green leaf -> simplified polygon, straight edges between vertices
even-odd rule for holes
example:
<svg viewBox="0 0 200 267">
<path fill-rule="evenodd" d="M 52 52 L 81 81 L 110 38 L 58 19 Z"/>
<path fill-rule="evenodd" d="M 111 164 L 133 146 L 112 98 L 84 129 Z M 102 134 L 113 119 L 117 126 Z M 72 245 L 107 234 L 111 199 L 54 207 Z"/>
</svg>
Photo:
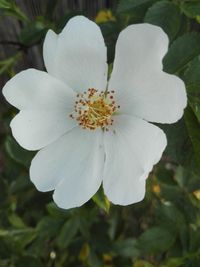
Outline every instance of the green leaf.
<svg viewBox="0 0 200 267">
<path fill-rule="evenodd" d="M 200 74 L 199 76 L 200 70 L 200 56 L 198 56 L 192 60 L 188 66 L 188 67 L 184 74 L 182 78 L 184 79 L 185 85 L 186 83 L 188 93 L 198 97 L 200 97 Z"/>
<path fill-rule="evenodd" d="M 188 134 L 184 119 L 180 119 L 177 123 L 170 125 L 159 125 L 164 131 L 166 133 L 167 137 L 168 144 L 166 150 L 165 149 L 165 154 L 169 160 L 173 161 L 175 163 L 181 164 L 182 166 L 198 173 L 199 169 L 195 158 L 192 144 Z"/>
<path fill-rule="evenodd" d="M 69 219 L 63 226 L 61 229 L 61 230 L 57 237 L 57 245 L 61 248 L 67 248 L 67 247 L 73 239 L 75 236 L 79 228 L 79 222 L 77 217 L 76 217 Z"/>
<path fill-rule="evenodd" d="M 140 254 L 140 252 L 137 247 L 137 241 L 134 239 L 128 238 L 130 239 L 120 240 L 116 241 L 113 245 L 113 252 L 123 257 L 131 258 L 135 258 L 139 256 Z"/>
<path fill-rule="evenodd" d="M 196 159 L 198 166 L 200 166 L 200 125 L 196 117 L 190 107 L 189 106 L 186 110 L 185 115 L 185 120 L 187 128 L 191 141 L 193 145 L 193 148 L 195 153 Z"/>
<path fill-rule="evenodd" d="M 35 230 L 36 229 L 26 228 L 22 230 L 14 230 L 10 233 L 14 236 L 14 240 L 18 243 L 21 248 L 24 248 L 28 245 L 36 238 L 37 234 Z"/>
<path fill-rule="evenodd" d="M 12 137 L 8 136 L 5 143 L 5 147 L 8 154 L 14 161 L 21 164 L 26 167 L 29 167 L 30 163 L 34 153 L 26 150 L 19 146 L 15 140 Z"/>
<path fill-rule="evenodd" d="M 199 1 L 195 1 L 190 0 L 183 2 L 180 6 L 182 11 L 186 14 L 185 15 L 191 18 L 195 18 L 196 16 L 200 15 L 200 3 Z"/>
<path fill-rule="evenodd" d="M 177 182 L 181 188 L 182 188 L 186 191 L 190 193 L 196 191 L 194 190 L 198 190 L 200 187 L 200 179 L 199 175 L 192 172 L 183 167 L 179 166 L 176 171 L 175 177 L 174 177 Z"/>
<path fill-rule="evenodd" d="M 200 23 L 200 16 L 197 16 L 196 19 L 197 22 Z"/>
<path fill-rule="evenodd" d="M 189 103 L 193 111 L 197 117 L 197 118 L 200 123 L 200 74 L 199 76 L 200 70 L 200 56 L 198 56 L 190 63 L 187 69 L 182 77 L 184 79 L 188 93 Z"/>
<path fill-rule="evenodd" d="M 177 186 L 169 185 L 165 184 L 161 184 L 161 197 L 165 199 L 166 200 L 173 202 L 178 201 L 182 198 L 182 190 Z"/>
<path fill-rule="evenodd" d="M 70 214 L 69 210 L 64 210 L 58 207 L 54 202 L 51 202 L 46 205 L 48 213 L 53 217 L 58 218 L 63 218 L 65 219 L 70 216 Z"/>
<path fill-rule="evenodd" d="M 195 252 L 199 250 L 200 246 L 200 227 L 190 227 L 189 231 L 190 237 L 190 239 L 189 248 L 191 252 Z"/>
<path fill-rule="evenodd" d="M 171 258 L 167 260 L 164 265 L 166 267 L 182 267 L 184 262 L 184 258 Z"/>
<path fill-rule="evenodd" d="M 4 207 L 5 203 L 6 205 L 9 188 L 9 186 L 7 182 L 7 181 L 2 178 L 0 178 L 0 207 Z"/>
<path fill-rule="evenodd" d="M 20 34 L 19 38 L 22 43 L 27 46 L 30 46 L 39 42 L 44 38 L 47 31 L 47 27 L 42 20 L 38 20 L 29 24 L 24 28 L 22 30 Z"/>
<path fill-rule="evenodd" d="M 158 224 L 159 225 L 163 228 L 168 229 L 173 234 L 177 234 L 182 226 L 185 224 L 185 220 L 183 215 L 175 205 L 171 204 L 165 205 L 167 204 L 162 204 L 156 208 L 156 220 Z"/>
<path fill-rule="evenodd" d="M 170 40 L 174 39 L 179 31 L 181 23 L 181 16 L 179 8 L 171 2 L 167 1 L 164 0 L 156 3 L 151 7 L 148 10 L 145 16 L 144 21 L 145 22 L 159 26 L 167 33 L 170 39 Z"/>
<path fill-rule="evenodd" d="M 22 219 L 16 214 L 15 213 L 11 213 L 8 217 L 8 219 L 11 225 L 15 227 L 16 228 L 20 228 L 18 229 L 22 228 L 26 228 L 26 226 Z"/>
<path fill-rule="evenodd" d="M 0 8 L 2 8 L 6 9 L 10 8 L 11 4 L 10 1 L 6 0 L 0 0 Z"/>
<path fill-rule="evenodd" d="M 142 22 L 145 15 L 149 7 L 151 7 L 154 3 L 158 1 L 159 0 L 139 0 L 141 1 L 135 0 L 120 0 L 117 9 L 117 15 L 119 15 L 120 19 L 120 24 L 123 25 L 122 29 L 130 24 L 139 23 L 137 22 Z"/>
<path fill-rule="evenodd" d="M 0 236 L 0 259 L 7 259 L 9 260 L 11 255 L 12 249 L 10 245 L 10 243 L 9 243 L 7 238 L 4 238 Z M 8 267 L 8 265 L 5 265 L 5 267 Z"/>
<path fill-rule="evenodd" d="M 134 263 L 133 267 L 155 267 L 155 266 L 148 262 L 143 260 L 136 260 Z"/>
<path fill-rule="evenodd" d="M 166 55 L 163 60 L 164 67 L 164 71 L 173 74 L 177 73 L 181 70 L 197 56 L 200 54 L 200 34 L 196 33 L 188 33 L 175 40 L 170 47 L 167 54 Z"/>
<path fill-rule="evenodd" d="M 148 228 L 139 238 L 138 243 L 138 248 L 142 250 L 145 253 L 155 253 L 167 251 L 168 248 L 173 244 L 175 239 L 174 235 L 165 229 L 158 227 Z"/>
<path fill-rule="evenodd" d="M 92 199 L 99 207 L 100 208 L 104 210 L 104 211 L 108 213 L 110 208 L 110 203 L 106 196 L 105 195 L 103 191 L 103 190 L 102 186 L 98 191 L 92 198 Z"/>
<path fill-rule="evenodd" d="M 145 10 L 154 2 L 156 1 L 148 0 L 139 0 L 141 1 L 135 0 L 120 0 L 117 8 L 117 13 L 131 13 L 135 10 L 137 10 L 137 8 L 141 8 Z"/>
<path fill-rule="evenodd" d="M 0 0 L 0 10 L 1 10 L 6 14 L 4 15 L 12 16 L 22 21 L 27 22 L 29 21 L 28 17 L 26 16 L 15 2 L 16 1 L 9 0 L 11 1 L 7 0 Z"/>
<path fill-rule="evenodd" d="M 191 193 L 195 191 L 200 190 L 200 177 L 195 175 L 192 176 L 191 174 L 190 177 L 188 179 L 188 184 L 186 190 L 190 193 Z"/>
<path fill-rule="evenodd" d="M 103 263 L 101 259 L 99 259 L 96 253 L 93 249 L 90 249 L 90 251 L 88 259 L 88 265 L 89 263 L 88 267 L 94 267 L 92 266 L 97 267 L 103 267 Z"/>
<path fill-rule="evenodd" d="M 36 229 L 40 236 L 40 237 L 47 238 L 51 238 L 57 236 L 57 235 L 61 228 L 63 223 L 63 219 L 54 218 L 47 216 L 45 217 L 43 217 L 39 222 Z"/>
<path fill-rule="evenodd" d="M 102 23 L 98 26 L 100 27 L 103 34 L 104 38 L 106 38 L 112 35 L 114 35 L 119 31 L 118 24 L 116 22 L 112 21 L 109 21 L 107 22 Z"/>
<path fill-rule="evenodd" d="M 23 249 L 24 248 L 33 241 L 36 237 L 36 232 L 34 229 L 30 228 L 23 228 L 25 229 L 21 229 L 13 230 L 13 229 L 8 231 L 6 230 L 1 230 L 0 232 L 0 236 L 6 239 L 7 240 L 9 240 L 14 244 L 12 245 L 16 244 L 19 249 Z"/>
<path fill-rule="evenodd" d="M 5 59 L 6 60 L 1 60 L 0 63 L 0 75 L 4 73 L 8 74 L 8 75 L 12 76 L 13 72 L 13 68 L 17 63 L 20 58 L 21 58 L 22 54 L 19 52 L 14 55 Z"/>
<path fill-rule="evenodd" d="M 18 267 L 44 267 L 44 266 L 39 259 L 33 256 L 24 256 L 22 257 L 21 257 L 16 261 L 15 266 Z"/>
<path fill-rule="evenodd" d="M 156 178 L 157 176 L 158 182 L 159 182 L 170 185 L 175 185 L 177 184 L 174 179 L 174 174 L 173 170 L 169 170 L 165 168 L 163 168 L 162 164 L 161 167 L 157 169 L 156 174 Z"/>
<path fill-rule="evenodd" d="M 0 237 L 5 237 L 9 235 L 9 231 L 8 230 L 0 229 Z"/>
</svg>

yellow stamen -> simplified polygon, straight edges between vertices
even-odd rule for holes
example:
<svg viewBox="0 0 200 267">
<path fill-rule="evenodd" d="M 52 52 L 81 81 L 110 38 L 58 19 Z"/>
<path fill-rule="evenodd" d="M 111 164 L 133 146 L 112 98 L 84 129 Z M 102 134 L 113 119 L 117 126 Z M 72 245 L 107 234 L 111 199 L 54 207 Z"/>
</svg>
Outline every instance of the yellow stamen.
<svg viewBox="0 0 200 267">
<path fill-rule="evenodd" d="M 108 126 L 113 124 L 113 120 L 112 117 L 115 111 L 121 107 L 117 106 L 114 100 L 114 91 L 100 92 L 93 88 L 89 88 L 87 91 L 82 94 L 77 94 L 77 101 L 75 101 L 74 112 L 75 113 L 70 114 L 70 118 L 75 119 L 77 120 L 80 126 L 84 129 L 94 130 L 97 128 L 102 128 L 102 129 L 107 131 L 108 130 Z"/>
</svg>

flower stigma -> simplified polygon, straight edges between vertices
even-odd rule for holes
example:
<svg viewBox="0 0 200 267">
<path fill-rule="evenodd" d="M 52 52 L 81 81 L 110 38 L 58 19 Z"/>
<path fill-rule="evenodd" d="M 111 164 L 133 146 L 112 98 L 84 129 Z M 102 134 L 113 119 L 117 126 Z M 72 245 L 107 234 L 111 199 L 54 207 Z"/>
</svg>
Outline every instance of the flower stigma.
<svg viewBox="0 0 200 267">
<path fill-rule="evenodd" d="M 115 101 L 114 100 L 114 91 L 103 91 L 99 92 L 99 91 L 93 88 L 89 88 L 88 90 L 82 93 L 78 93 L 77 96 L 77 101 L 75 102 L 74 111 L 70 116 L 72 119 L 76 119 L 81 127 L 84 129 L 94 130 L 98 128 L 108 131 L 108 126 L 113 124 L 113 116 L 116 111 L 121 107 L 117 106 Z"/>
</svg>

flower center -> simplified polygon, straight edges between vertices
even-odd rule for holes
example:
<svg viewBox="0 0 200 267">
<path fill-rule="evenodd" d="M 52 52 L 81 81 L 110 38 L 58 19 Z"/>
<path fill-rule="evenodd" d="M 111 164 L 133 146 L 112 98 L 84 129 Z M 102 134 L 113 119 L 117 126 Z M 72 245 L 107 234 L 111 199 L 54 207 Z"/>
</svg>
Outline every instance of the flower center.
<svg viewBox="0 0 200 267">
<path fill-rule="evenodd" d="M 113 124 L 113 119 L 112 117 L 116 111 L 121 106 L 117 106 L 114 100 L 114 91 L 98 92 L 99 91 L 93 88 L 89 89 L 83 93 L 78 93 L 77 96 L 77 101 L 75 102 L 74 111 L 70 116 L 72 119 L 76 119 L 81 127 L 84 129 L 94 130 L 97 128 L 101 128 L 104 130 L 108 131 L 108 126 Z"/>
</svg>

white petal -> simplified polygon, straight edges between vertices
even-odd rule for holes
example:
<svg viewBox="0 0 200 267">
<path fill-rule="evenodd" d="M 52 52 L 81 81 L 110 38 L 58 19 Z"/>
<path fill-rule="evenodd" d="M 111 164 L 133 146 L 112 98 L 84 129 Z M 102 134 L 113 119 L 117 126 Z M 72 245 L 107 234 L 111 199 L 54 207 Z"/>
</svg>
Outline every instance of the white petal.
<svg viewBox="0 0 200 267">
<path fill-rule="evenodd" d="M 183 82 L 178 77 L 162 72 L 162 59 L 167 51 L 168 43 L 168 39 L 166 34 L 159 27 L 148 24 L 138 24 L 127 27 L 119 36 L 116 47 L 116 52 L 113 70 L 109 84 L 109 90 L 116 90 L 116 99 L 121 107 L 120 109 L 121 113 L 134 115 L 152 122 L 172 123 L 181 118 L 187 101 L 185 87 Z"/>
<path fill-rule="evenodd" d="M 74 92 L 66 85 L 62 82 L 51 76 L 48 73 L 34 69 L 29 69 L 19 73 L 6 83 L 3 89 L 3 93 L 8 102 L 19 109 L 49 109 L 54 110 L 69 109 L 71 110 L 74 103 Z"/>
<path fill-rule="evenodd" d="M 90 199 L 92 195 L 96 193 L 102 181 L 102 172 L 104 156 L 102 145 L 102 132 L 90 132 L 77 127 L 52 144 L 38 152 L 32 162 L 30 170 L 30 176 L 33 183 L 34 183 L 38 190 L 43 191 L 47 191 L 55 189 L 54 196 L 54 200 L 59 207 L 64 208 L 70 208 L 82 205 L 84 203 Z"/>
<path fill-rule="evenodd" d="M 124 91 L 122 90 L 117 92 L 116 100 L 120 105 L 120 113 L 124 114 L 128 114 L 137 116 L 148 121 L 160 123 L 174 123 L 182 117 L 184 110 L 187 104 L 187 99 L 186 95 L 185 86 L 181 79 L 173 75 L 168 74 L 163 72 L 149 73 L 143 76 L 146 77 L 140 80 L 139 81 L 137 76 L 130 84 L 126 86 Z"/>
<path fill-rule="evenodd" d="M 114 124 L 113 129 L 105 133 L 104 140 L 106 159 L 103 180 L 104 191 L 108 198 L 115 204 L 126 205 L 141 201 L 144 197 L 145 191 L 145 181 L 154 164 L 155 164 L 159 161 L 166 146 L 166 137 L 162 130 L 155 126 L 136 117 L 124 115 L 114 117 Z"/>
<path fill-rule="evenodd" d="M 49 30 L 46 35 L 43 46 L 43 55 L 45 66 L 48 72 L 48 73 L 53 74 L 55 65 L 54 59 L 55 61 L 55 53 L 57 46 L 58 35 L 53 31 L 51 30 Z"/>
<path fill-rule="evenodd" d="M 57 42 L 56 37 L 52 32 L 48 33 L 45 41 L 44 50 L 44 54 L 45 64 L 48 70 L 60 79 L 61 79 L 73 89 L 77 91 L 83 91 L 89 88 L 95 88 L 103 91 L 106 87 L 107 77 L 107 52 L 100 29 L 95 23 L 82 16 L 77 16 L 69 20 L 69 21 L 63 30 L 58 36 Z M 54 53 L 52 53 L 52 49 L 56 48 Z M 51 44 L 52 40 L 54 44 Z"/>
<path fill-rule="evenodd" d="M 147 70 L 152 70 L 150 69 L 158 70 L 162 69 L 162 61 L 163 57 L 166 53 L 168 48 L 168 37 L 160 27 L 144 23 L 142 24 L 137 24 L 129 26 L 122 31 L 119 36 L 116 45 L 115 57 L 113 70 L 111 80 L 116 79 L 120 80 L 120 78 L 125 77 L 129 77 L 133 75 L 138 73 L 143 74 Z"/>
<path fill-rule="evenodd" d="M 61 110 L 62 111 L 52 110 L 21 110 L 15 117 L 12 121 L 10 126 L 12 130 L 13 135 L 19 144 L 26 149 L 31 150 L 37 150 L 53 142 L 76 125 L 76 121 L 69 118 L 69 114 L 65 111 Z"/>
</svg>

